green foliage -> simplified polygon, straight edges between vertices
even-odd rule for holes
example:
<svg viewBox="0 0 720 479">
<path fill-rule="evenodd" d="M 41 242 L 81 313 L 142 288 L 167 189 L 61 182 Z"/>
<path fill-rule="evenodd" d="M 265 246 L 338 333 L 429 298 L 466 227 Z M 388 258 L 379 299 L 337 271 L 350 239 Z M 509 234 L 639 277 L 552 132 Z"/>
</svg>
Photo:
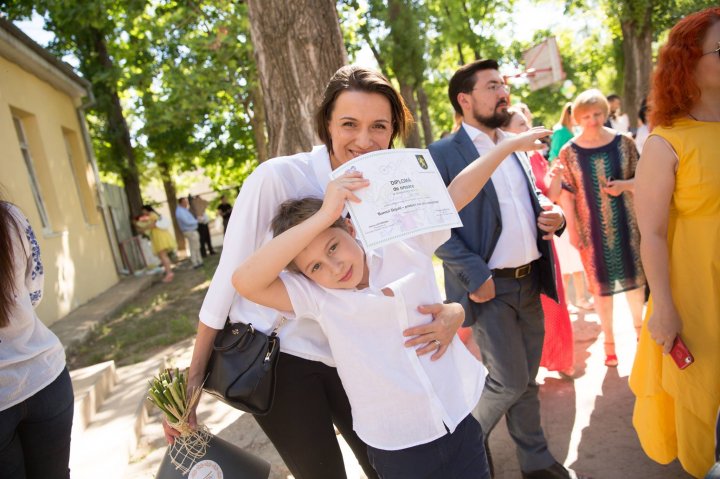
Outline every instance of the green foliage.
<svg viewBox="0 0 720 479">
<path fill-rule="evenodd" d="M 608 64 L 607 60 L 612 54 L 613 45 L 608 36 L 599 31 L 585 32 L 577 35 L 568 29 L 558 29 L 553 32 L 547 31 L 538 31 L 531 43 L 513 42 L 510 48 L 510 56 L 517 59 L 522 58 L 522 53 L 534 44 L 554 34 L 556 39 L 566 77 L 563 83 L 554 85 L 532 92 L 525 83 L 520 83 L 513 87 L 512 100 L 526 103 L 534 115 L 533 124 L 551 127 L 559 122 L 561 110 L 565 103 L 573 100 L 581 92 L 590 88 L 597 88 L 605 92 L 610 91 L 615 74 L 612 64 Z M 518 63 L 518 70 L 523 67 Z"/>
</svg>

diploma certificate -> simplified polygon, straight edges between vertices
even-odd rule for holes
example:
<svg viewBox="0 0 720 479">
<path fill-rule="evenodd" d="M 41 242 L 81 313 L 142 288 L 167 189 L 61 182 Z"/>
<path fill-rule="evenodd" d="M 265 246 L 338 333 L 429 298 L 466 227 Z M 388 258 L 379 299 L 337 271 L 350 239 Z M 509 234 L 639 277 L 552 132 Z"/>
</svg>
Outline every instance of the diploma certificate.
<svg viewBox="0 0 720 479">
<path fill-rule="evenodd" d="M 331 179 L 335 179 L 349 171 L 360 171 L 370 182 L 368 187 L 354 192 L 361 199 L 361 203 L 347 202 L 348 209 L 360 240 L 366 249 L 371 249 L 429 232 L 456 227 L 462 227 L 462 223 L 441 177 L 428 150 L 422 149 L 394 149 L 372 152 L 358 157 L 342 165 L 331 173 Z"/>
</svg>

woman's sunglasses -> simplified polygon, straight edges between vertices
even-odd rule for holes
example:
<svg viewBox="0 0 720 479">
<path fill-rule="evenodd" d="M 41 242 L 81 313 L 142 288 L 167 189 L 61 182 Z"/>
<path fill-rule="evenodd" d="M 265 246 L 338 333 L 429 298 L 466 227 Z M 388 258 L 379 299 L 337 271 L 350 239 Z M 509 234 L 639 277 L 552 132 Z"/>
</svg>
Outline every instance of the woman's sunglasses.
<svg viewBox="0 0 720 479">
<path fill-rule="evenodd" d="M 704 53 L 703 54 L 702 56 L 713 54 L 717 53 L 719 58 L 720 56 L 720 42 L 718 42 L 718 48 L 712 51 Z"/>
</svg>

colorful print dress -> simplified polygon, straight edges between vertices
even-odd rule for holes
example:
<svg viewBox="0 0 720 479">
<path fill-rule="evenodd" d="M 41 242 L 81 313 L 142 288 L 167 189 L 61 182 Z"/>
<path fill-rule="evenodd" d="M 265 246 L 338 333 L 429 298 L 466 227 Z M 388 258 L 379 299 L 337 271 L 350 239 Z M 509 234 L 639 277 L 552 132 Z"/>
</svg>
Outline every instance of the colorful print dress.
<svg viewBox="0 0 720 479">
<path fill-rule="evenodd" d="M 638 159 L 638 153 L 633 139 L 618 133 L 611 142 L 600 147 L 583 148 L 571 141 L 561 149 L 558 159 L 565 167 L 563 175 L 563 188 L 575 196 L 576 224 L 579 241 L 579 249 L 591 292 L 603 296 L 607 296 L 644 286 L 646 282 L 640 259 L 639 244 L 639 233 L 634 212 L 633 193 L 625 192 L 615 198 L 601 190 L 609 179 L 623 180 L 633 178 Z"/>
</svg>

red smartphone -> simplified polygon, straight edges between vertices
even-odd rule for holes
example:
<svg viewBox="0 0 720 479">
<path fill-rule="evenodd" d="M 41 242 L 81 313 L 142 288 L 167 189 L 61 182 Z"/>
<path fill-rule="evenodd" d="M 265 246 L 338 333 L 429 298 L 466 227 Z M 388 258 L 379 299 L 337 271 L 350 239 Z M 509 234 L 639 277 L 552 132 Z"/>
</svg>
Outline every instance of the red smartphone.
<svg viewBox="0 0 720 479">
<path fill-rule="evenodd" d="M 694 358 L 690 351 L 682 340 L 677 334 L 670 351 L 670 355 L 678 367 L 681 370 L 686 368 L 694 362 Z"/>
</svg>

